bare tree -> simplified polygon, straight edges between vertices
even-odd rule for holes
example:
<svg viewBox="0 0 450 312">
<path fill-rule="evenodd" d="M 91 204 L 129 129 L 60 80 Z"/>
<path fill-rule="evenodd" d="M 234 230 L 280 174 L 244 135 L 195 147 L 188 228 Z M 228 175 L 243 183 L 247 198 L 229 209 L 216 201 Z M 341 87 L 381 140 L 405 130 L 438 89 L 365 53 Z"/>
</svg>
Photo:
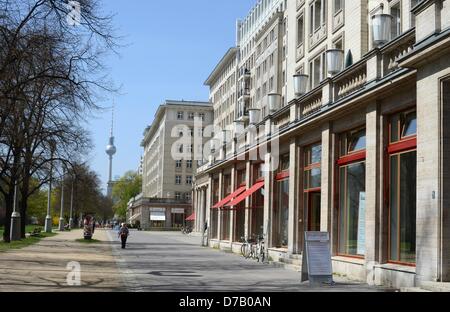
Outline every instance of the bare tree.
<svg viewBox="0 0 450 312">
<path fill-rule="evenodd" d="M 100 108 L 96 104 L 102 92 L 114 92 L 111 82 L 107 79 L 102 61 L 104 53 L 117 48 L 117 37 L 113 36 L 112 17 L 99 14 L 100 6 L 98 0 L 79 0 L 81 10 L 78 20 L 75 16 L 76 27 L 71 26 L 70 20 L 73 10 L 64 0 L 0 0 L 0 42 L 2 46 L 0 54 L 0 193 L 4 195 L 7 216 L 4 237 L 5 242 L 9 240 L 9 222 L 8 218 L 11 214 L 15 184 L 20 184 L 21 197 L 20 209 L 23 216 L 22 233 L 24 235 L 28 197 L 48 181 L 50 164 L 56 161 L 62 166 L 69 167 L 86 151 L 89 144 L 89 138 L 82 125 L 91 114 Z M 41 183 L 30 188 L 31 177 L 38 177 Z M 58 146 L 54 153 L 49 153 L 53 145 Z"/>
</svg>

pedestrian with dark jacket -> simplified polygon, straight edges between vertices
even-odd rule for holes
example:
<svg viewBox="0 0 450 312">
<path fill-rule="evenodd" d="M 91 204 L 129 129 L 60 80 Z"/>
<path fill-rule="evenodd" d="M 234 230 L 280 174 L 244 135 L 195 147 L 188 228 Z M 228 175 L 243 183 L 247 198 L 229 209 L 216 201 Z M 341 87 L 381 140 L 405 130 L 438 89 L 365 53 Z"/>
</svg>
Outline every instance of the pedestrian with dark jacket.
<svg viewBox="0 0 450 312">
<path fill-rule="evenodd" d="M 129 235 L 129 230 L 126 224 L 123 223 L 119 231 L 119 233 L 118 235 L 121 240 L 122 244 L 122 249 L 126 249 L 126 245 L 127 239 Z"/>
</svg>

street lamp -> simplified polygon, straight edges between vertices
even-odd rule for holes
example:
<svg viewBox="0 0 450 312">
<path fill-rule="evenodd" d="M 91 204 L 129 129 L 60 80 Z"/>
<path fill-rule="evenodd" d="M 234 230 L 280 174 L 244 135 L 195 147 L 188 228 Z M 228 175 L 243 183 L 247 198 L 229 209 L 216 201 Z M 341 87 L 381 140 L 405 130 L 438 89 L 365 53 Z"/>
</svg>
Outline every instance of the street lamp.
<svg viewBox="0 0 450 312">
<path fill-rule="evenodd" d="M 53 160 L 54 152 L 56 147 L 56 143 L 53 141 L 51 141 L 50 144 L 51 153 L 50 168 L 49 184 L 48 189 L 48 194 L 47 211 L 47 215 L 45 221 L 45 232 L 48 233 L 52 233 L 53 222 L 51 214 L 51 204 L 52 184 Z"/>
<path fill-rule="evenodd" d="M 64 185 L 65 173 L 65 169 L 63 169 L 62 181 L 61 186 L 61 207 L 60 214 L 59 227 L 59 231 L 64 231 L 64 214 L 63 216 L 64 210 Z"/>
<path fill-rule="evenodd" d="M 253 108 L 249 109 L 249 122 L 251 125 L 255 125 L 259 123 L 260 122 L 260 118 L 261 110 L 256 108 Z"/>
<path fill-rule="evenodd" d="M 373 42 L 376 47 L 380 46 L 390 41 L 391 39 L 391 28 L 393 16 L 386 14 L 377 14 L 372 17 L 372 28 Z"/>
<path fill-rule="evenodd" d="M 337 74 L 343 70 L 344 56 L 344 51 L 339 49 L 330 49 L 326 51 L 327 61 L 327 70 L 329 74 L 333 76 Z"/>
<path fill-rule="evenodd" d="M 21 240 L 21 218 L 20 214 L 17 210 L 17 204 L 18 188 L 18 184 L 16 180 L 15 184 L 14 189 L 13 212 L 11 216 L 10 239 L 12 241 L 16 241 Z"/>
<path fill-rule="evenodd" d="M 70 231 L 71 230 L 74 224 L 73 223 L 73 208 L 74 190 L 74 186 L 75 176 L 72 177 L 71 194 L 70 212 L 69 227 Z"/>
<path fill-rule="evenodd" d="M 277 111 L 281 108 L 282 95 L 280 94 L 272 93 L 268 95 L 268 99 L 269 109 L 271 113 L 275 113 Z"/>
<path fill-rule="evenodd" d="M 294 88 L 295 94 L 296 96 L 300 96 L 306 94 L 307 90 L 308 83 L 309 79 L 309 76 L 305 74 L 297 74 L 293 76 L 294 82 Z"/>
</svg>

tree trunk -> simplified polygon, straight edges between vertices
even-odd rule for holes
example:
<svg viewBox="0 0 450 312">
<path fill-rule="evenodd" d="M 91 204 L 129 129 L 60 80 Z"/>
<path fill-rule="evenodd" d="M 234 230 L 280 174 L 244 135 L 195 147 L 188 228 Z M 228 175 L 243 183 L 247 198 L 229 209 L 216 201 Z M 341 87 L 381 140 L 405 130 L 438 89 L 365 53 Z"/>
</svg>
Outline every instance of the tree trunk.
<svg viewBox="0 0 450 312">
<path fill-rule="evenodd" d="M 21 194 L 21 198 L 19 202 L 20 204 L 21 224 L 21 236 L 24 240 L 26 238 L 26 234 L 27 214 L 28 203 L 29 185 L 29 179 L 30 178 L 26 177 L 23 181 L 20 194 Z"/>
<path fill-rule="evenodd" d="M 5 206 L 6 210 L 5 219 L 5 224 L 3 236 L 3 241 L 6 243 L 10 243 L 10 233 L 11 221 L 11 217 L 13 210 L 13 205 L 14 191 L 11 192 L 11 189 L 7 195 L 6 193 L 5 200 Z"/>
</svg>

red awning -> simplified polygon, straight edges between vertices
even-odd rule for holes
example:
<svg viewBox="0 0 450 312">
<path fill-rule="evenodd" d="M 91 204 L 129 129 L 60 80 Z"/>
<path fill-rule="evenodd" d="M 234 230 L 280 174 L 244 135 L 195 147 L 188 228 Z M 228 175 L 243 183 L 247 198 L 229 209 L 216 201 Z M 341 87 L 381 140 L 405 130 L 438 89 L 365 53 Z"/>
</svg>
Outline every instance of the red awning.
<svg viewBox="0 0 450 312">
<path fill-rule="evenodd" d="M 246 190 L 246 186 L 243 186 L 239 188 L 234 192 L 220 201 L 215 205 L 211 208 L 215 209 L 222 208 L 226 204 L 234 199 L 241 194 Z"/>
<path fill-rule="evenodd" d="M 265 183 L 264 181 L 259 181 L 261 182 L 258 182 L 245 192 L 241 194 L 241 195 L 237 197 L 232 201 L 225 206 L 236 206 L 246 199 L 247 198 L 252 195 L 259 190 L 264 187 Z"/>
<path fill-rule="evenodd" d="M 196 217 L 196 213 L 194 212 L 193 214 L 186 219 L 186 221 L 195 221 Z"/>
</svg>

